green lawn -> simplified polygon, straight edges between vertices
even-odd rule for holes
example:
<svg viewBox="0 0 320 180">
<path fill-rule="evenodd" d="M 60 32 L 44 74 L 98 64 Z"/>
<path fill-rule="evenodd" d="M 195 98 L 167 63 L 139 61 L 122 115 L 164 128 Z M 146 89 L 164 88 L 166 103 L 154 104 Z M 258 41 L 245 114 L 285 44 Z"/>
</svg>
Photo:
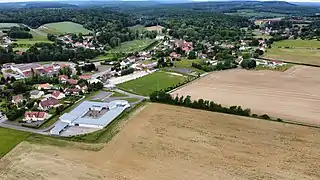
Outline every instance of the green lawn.
<svg viewBox="0 0 320 180">
<path fill-rule="evenodd" d="M 152 74 L 139 78 L 140 79 L 132 80 L 118 85 L 116 86 L 124 90 L 137 94 L 145 96 L 149 96 L 151 92 L 159 90 L 168 88 L 169 87 L 185 81 L 186 79 L 185 77 L 181 76 L 172 75 L 166 72 L 158 71 Z"/>
<path fill-rule="evenodd" d="M 133 103 L 138 101 L 140 99 L 136 98 L 125 98 L 127 99 L 122 99 L 128 101 L 129 103 Z"/>
<path fill-rule="evenodd" d="M 174 62 L 174 66 L 177 68 L 185 68 L 190 70 L 201 74 L 205 73 L 205 72 L 196 68 L 192 67 L 192 63 L 198 63 L 204 60 L 198 59 L 193 60 L 187 59 L 181 59 L 181 61 L 176 61 Z"/>
<path fill-rule="evenodd" d="M 69 33 L 76 33 L 76 34 L 80 33 L 85 34 L 89 34 L 90 32 L 89 30 L 85 28 L 80 24 L 74 23 L 75 22 L 64 21 L 66 22 L 51 23 L 45 24 L 37 29 L 39 30 L 46 33 L 56 34 L 57 35 Z"/>
<path fill-rule="evenodd" d="M 30 135 L 30 133 L 10 129 L 0 128 L 0 158 L 2 157 L 17 145 Z"/>
<path fill-rule="evenodd" d="M 110 96 L 113 97 L 127 97 L 127 95 L 117 92 L 112 92 L 114 93 Z"/>
<path fill-rule="evenodd" d="M 312 40 L 286 40 L 282 41 L 278 41 L 273 44 L 271 49 L 267 49 L 267 51 L 264 56 L 266 58 L 278 60 L 284 60 L 289 62 L 302 63 L 316 65 L 320 65 L 320 41 Z M 289 47 L 287 48 L 284 47 Z"/>
<path fill-rule="evenodd" d="M 320 50 L 304 49 L 298 49 L 290 48 L 292 49 L 278 48 L 271 48 L 273 49 L 268 49 L 264 56 L 262 56 L 269 59 L 280 60 L 284 60 L 290 62 L 301 63 L 317 65 L 320 65 Z"/>
<path fill-rule="evenodd" d="M 144 39 L 140 40 L 135 40 L 122 43 L 121 44 L 121 45 L 108 51 L 110 53 L 116 53 L 120 52 L 127 53 L 133 52 L 140 51 L 144 49 L 156 41 L 157 40 L 151 39 Z"/>
<path fill-rule="evenodd" d="M 288 40 L 278 41 L 273 43 L 272 47 L 279 47 L 283 48 L 287 47 L 294 48 L 311 48 L 313 49 L 320 48 L 320 41 L 312 40 L 303 40 L 297 39 L 299 40 Z"/>
<path fill-rule="evenodd" d="M 146 27 L 145 27 L 141 25 L 137 25 L 129 27 L 129 29 L 142 32 L 145 31 L 146 31 Z"/>
<path fill-rule="evenodd" d="M 268 39 L 272 38 L 272 36 L 264 34 L 263 34 L 258 30 L 257 29 L 253 31 L 254 37 L 255 38 L 259 38 Z"/>
<path fill-rule="evenodd" d="M 248 17 L 262 18 L 271 17 L 269 18 L 274 17 L 284 17 L 288 15 L 284 14 L 268 12 L 258 12 L 254 10 L 250 9 L 244 9 L 240 10 L 236 11 L 238 12 L 230 13 L 224 13 L 230 15 L 234 15 Z"/>
<path fill-rule="evenodd" d="M 20 25 L 16 23 L 0 23 L 0 29 L 8 29 L 15 26 L 15 27 L 19 27 Z"/>
</svg>

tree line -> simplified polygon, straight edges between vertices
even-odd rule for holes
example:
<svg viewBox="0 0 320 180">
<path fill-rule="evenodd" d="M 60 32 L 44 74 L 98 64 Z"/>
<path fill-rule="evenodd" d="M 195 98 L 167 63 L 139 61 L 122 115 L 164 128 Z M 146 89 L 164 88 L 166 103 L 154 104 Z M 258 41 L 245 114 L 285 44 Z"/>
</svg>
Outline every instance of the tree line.
<svg viewBox="0 0 320 180">
<path fill-rule="evenodd" d="M 225 107 L 220 104 L 214 103 L 216 102 L 201 99 L 197 100 L 192 100 L 191 96 L 185 96 L 187 97 L 182 96 L 178 96 L 174 97 L 162 90 L 160 91 L 156 91 L 151 93 L 150 96 L 150 100 L 153 102 L 163 103 L 168 104 L 181 106 L 210 111 L 223 113 L 237 115 L 242 116 L 259 118 L 268 120 L 272 119 L 266 114 L 260 115 L 260 116 L 256 114 L 252 114 L 250 109 L 244 109 L 240 106 L 235 106 Z M 283 121 L 280 119 L 278 119 L 278 121 Z"/>
</svg>

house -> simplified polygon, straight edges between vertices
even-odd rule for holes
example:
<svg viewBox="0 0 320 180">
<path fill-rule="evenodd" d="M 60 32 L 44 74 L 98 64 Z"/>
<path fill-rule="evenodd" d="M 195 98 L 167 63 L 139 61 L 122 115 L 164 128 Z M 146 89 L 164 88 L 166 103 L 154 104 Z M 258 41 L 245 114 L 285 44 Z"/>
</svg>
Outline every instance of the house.
<svg viewBox="0 0 320 180">
<path fill-rule="evenodd" d="M 21 94 L 17 95 L 12 97 L 12 103 L 17 105 L 18 103 L 23 102 L 23 95 Z"/>
<path fill-rule="evenodd" d="M 40 84 L 38 88 L 40 90 L 45 89 L 43 90 L 48 90 L 52 88 L 52 86 L 48 83 L 44 83 L 46 84 Z"/>
<path fill-rule="evenodd" d="M 59 81 L 62 83 L 66 83 L 69 78 L 67 77 L 69 76 L 63 75 L 59 75 Z"/>
<path fill-rule="evenodd" d="M 42 101 L 39 103 L 39 109 L 42 110 L 49 110 L 51 108 L 55 108 L 60 106 L 61 104 L 60 105 L 59 100 L 53 98 L 49 98 L 49 99 Z"/>
<path fill-rule="evenodd" d="M 87 80 L 91 79 L 92 76 L 90 75 L 81 75 L 80 74 L 79 79 Z"/>
<path fill-rule="evenodd" d="M 31 91 L 30 92 L 30 98 L 33 99 L 38 99 L 42 97 L 45 93 L 43 91 L 33 90 Z"/>
<path fill-rule="evenodd" d="M 60 100 L 61 99 L 65 98 L 65 94 L 59 91 L 54 91 L 52 94 L 52 98 Z"/>
<path fill-rule="evenodd" d="M 72 84 L 70 85 L 74 85 L 78 84 L 78 80 L 72 79 L 67 79 L 67 83 Z"/>
<path fill-rule="evenodd" d="M 172 52 L 171 54 L 170 52 L 170 57 L 173 59 L 180 59 L 181 55 L 176 53 L 177 52 Z"/>
<path fill-rule="evenodd" d="M 199 56 L 200 59 L 207 59 L 208 55 L 207 57 L 207 54 L 200 53 Z"/>
<path fill-rule="evenodd" d="M 34 112 L 28 111 L 30 112 L 25 112 L 24 116 L 23 121 L 31 122 L 31 121 L 35 122 L 36 121 L 43 121 L 49 118 L 51 116 L 48 113 L 44 112 L 40 112 L 38 111 Z"/>
<path fill-rule="evenodd" d="M 82 89 L 74 88 L 69 88 L 65 90 L 65 93 L 68 95 L 79 95 L 80 93 L 81 91 L 82 93 Z"/>
<path fill-rule="evenodd" d="M 184 52 L 188 53 L 193 50 L 193 44 L 192 42 L 188 42 L 184 40 L 176 40 L 174 43 L 175 47 L 177 48 L 181 48 Z"/>
</svg>

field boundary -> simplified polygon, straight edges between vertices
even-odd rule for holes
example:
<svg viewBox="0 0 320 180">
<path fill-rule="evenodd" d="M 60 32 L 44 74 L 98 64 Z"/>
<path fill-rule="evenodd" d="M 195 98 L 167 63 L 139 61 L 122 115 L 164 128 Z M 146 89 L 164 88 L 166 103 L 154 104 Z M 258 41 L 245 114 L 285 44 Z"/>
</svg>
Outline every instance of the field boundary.
<svg viewBox="0 0 320 180">
<path fill-rule="evenodd" d="M 296 65 L 300 65 L 314 67 L 320 67 L 320 65 L 311 64 L 303 63 L 294 62 L 286 60 L 277 59 L 275 58 L 272 59 L 260 57 L 255 59 L 258 59 L 270 61 L 274 61 L 274 60 L 286 63 L 288 63 Z"/>
</svg>

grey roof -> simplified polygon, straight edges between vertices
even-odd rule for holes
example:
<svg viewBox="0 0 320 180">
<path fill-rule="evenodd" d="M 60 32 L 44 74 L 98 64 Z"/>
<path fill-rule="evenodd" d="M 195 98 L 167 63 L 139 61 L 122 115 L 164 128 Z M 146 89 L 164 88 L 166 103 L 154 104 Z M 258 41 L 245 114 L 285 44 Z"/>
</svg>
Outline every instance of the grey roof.
<svg viewBox="0 0 320 180">
<path fill-rule="evenodd" d="M 69 113 L 67 113 L 63 114 L 60 118 L 61 121 L 67 122 L 71 122 L 75 124 L 79 124 L 96 125 L 105 127 L 106 126 L 119 115 L 127 108 L 131 105 L 127 102 L 129 101 L 121 100 L 117 100 L 107 103 L 103 102 L 99 102 L 85 101 L 83 102 L 75 108 Z M 86 114 L 90 108 L 94 108 L 97 107 L 108 107 L 109 109 L 108 111 L 104 113 L 101 117 L 93 119 L 93 118 L 84 117 L 84 114 Z M 122 106 L 118 105 L 122 104 Z"/>
<path fill-rule="evenodd" d="M 32 90 L 31 92 L 30 90 L 30 95 L 37 95 L 41 92 L 38 90 Z"/>
<path fill-rule="evenodd" d="M 35 69 L 40 67 L 42 66 L 38 63 L 30 63 L 26 64 L 18 64 L 14 65 L 14 67 L 20 69 L 22 71 L 28 70 L 32 68 Z"/>
<path fill-rule="evenodd" d="M 56 126 L 52 129 L 51 129 L 50 133 L 53 135 L 59 135 L 61 132 L 62 131 L 68 126 L 68 123 L 67 123 L 60 121 L 55 125 Z"/>
</svg>

